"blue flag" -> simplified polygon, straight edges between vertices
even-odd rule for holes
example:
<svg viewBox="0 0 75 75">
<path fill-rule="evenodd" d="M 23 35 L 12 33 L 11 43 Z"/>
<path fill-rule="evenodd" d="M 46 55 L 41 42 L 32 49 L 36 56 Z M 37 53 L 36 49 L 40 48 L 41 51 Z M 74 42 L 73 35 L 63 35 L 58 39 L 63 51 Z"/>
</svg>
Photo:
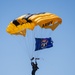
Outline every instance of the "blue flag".
<svg viewBox="0 0 75 75">
<path fill-rule="evenodd" d="M 51 38 L 52 37 L 48 38 L 35 38 L 36 43 L 35 46 L 35 51 L 47 48 L 53 47 L 53 42 Z"/>
</svg>

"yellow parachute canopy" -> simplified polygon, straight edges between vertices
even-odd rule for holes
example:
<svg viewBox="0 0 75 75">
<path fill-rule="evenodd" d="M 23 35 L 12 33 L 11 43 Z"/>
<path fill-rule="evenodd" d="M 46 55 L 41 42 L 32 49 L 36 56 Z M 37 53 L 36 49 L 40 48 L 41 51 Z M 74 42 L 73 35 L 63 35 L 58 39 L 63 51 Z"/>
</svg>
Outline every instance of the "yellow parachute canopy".
<svg viewBox="0 0 75 75">
<path fill-rule="evenodd" d="M 17 35 L 21 35 L 25 36 L 26 34 L 26 29 L 34 30 L 32 29 L 36 28 L 34 27 L 38 25 L 42 28 L 51 29 L 52 31 L 56 29 L 58 25 L 62 23 L 62 19 L 58 16 L 54 14 L 46 12 L 42 13 L 32 14 L 29 14 L 29 13 L 21 16 L 14 20 L 10 22 L 7 28 L 6 27 L 6 31 L 10 34 Z"/>
</svg>

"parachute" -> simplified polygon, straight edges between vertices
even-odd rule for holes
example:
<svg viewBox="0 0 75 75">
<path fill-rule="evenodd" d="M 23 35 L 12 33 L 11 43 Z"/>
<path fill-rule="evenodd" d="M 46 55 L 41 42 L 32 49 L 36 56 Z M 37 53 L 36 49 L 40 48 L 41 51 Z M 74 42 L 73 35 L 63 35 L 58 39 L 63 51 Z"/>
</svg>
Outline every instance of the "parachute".
<svg viewBox="0 0 75 75">
<path fill-rule="evenodd" d="M 49 37 L 44 36 L 46 37 L 43 38 L 39 37 L 40 38 L 35 37 L 37 38 L 33 38 L 33 40 L 30 36 L 30 40 L 27 38 L 26 37 L 28 29 L 29 30 L 33 32 L 37 26 L 38 27 L 41 29 L 44 29 L 54 31 L 59 25 L 60 24 L 62 23 L 62 19 L 58 16 L 52 13 L 46 12 L 42 12 L 44 13 L 38 13 L 32 14 L 28 13 L 17 18 L 10 22 L 6 29 L 6 32 L 12 35 L 20 35 L 24 36 L 26 40 L 25 41 L 25 46 L 28 46 L 28 47 L 29 48 L 31 48 L 29 46 L 30 46 L 32 45 L 29 45 L 30 43 L 34 43 L 35 45 L 34 39 L 36 42 L 36 46 L 34 51 L 34 49 L 35 48 L 31 49 L 32 51 L 33 49 L 33 51 L 31 52 L 36 51 L 37 52 L 39 50 L 48 48 L 53 47 L 53 42 L 49 34 Z M 46 35 L 47 31 L 45 31 L 44 35 Z M 33 54 L 29 57 L 32 58 Z M 26 42 L 29 44 L 26 45 Z M 35 32 L 38 33 L 39 29 L 38 31 Z M 30 41 L 32 39 L 33 41 Z M 29 49 L 29 52 L 31 51 Z M 32 36 L 34 37 L 33 34 Z M 29 41 L 29 43 L 27 42 Z M 27 48 L 27 52 L 28 50 Z"/>
<path fill-rule="evenodd" d="M 27 29 L 31 30 L 35 30 L 33 29 L 37 26 L 40 26 L 41 28 L 50 29 L 53 31 L 58 27 L 58 25 L 62 23 L 62 19 L 58 16 L 54 14 L 47 12 L 42 12 L 44 13 L 39 13 L 31 14 L 29 13 L 21 16 L 10 22 L 7 28 L 6 29 L 7 32 L 12 35 L 19 35 L 26 36 L 26 31 Z"/>
</svg>

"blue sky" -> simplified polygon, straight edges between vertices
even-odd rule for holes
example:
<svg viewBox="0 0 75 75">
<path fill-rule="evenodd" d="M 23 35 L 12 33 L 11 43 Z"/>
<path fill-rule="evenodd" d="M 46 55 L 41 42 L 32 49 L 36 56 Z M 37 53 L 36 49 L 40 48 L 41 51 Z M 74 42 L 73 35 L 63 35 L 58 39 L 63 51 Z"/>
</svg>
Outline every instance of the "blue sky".
<svg viewBox="0 0 75 75">
<path fill-rule="evenodd" d="M 32 41 L 30 37 L 32 37 L 32 32 L 28 30 L 27 33 L 27 38 L 22 36 L 17 36 L 11 35 L 6 32 L 6 27 L 8 26 L 9 22 L 18 17 L 24 14 L 29 13 L 46 12 L 50 12 L 56 14 L 62 18 L 62 24 L 53 32 L 52 32 L 51 36 L 54 42 L 54 47 L 52 48 L 37 52 L 35 55 L 36 57 L 36 55 L 41 58 L 38 62 L 38 65 L 40 69 L 36 72 L 36 75 L 75 75 L 75 27 L 74 23 L 75 13 L 75 1 L 73 0 L 61 0 L 63 1 L 57 0 L 24 0 L 1 0 L 0 3 L 0 75 L 31 75 L 31 71 L 32 69 L 30 63 L 30 59 L 29 59 L 32 54 L 32 53 L 31 49 L 35 49 L 32 43 L 35 41 Z M 40 31 L 39 32 L 40 34 Z M 28 41 L 29 40 L 31 41 Z"/>
</svg>

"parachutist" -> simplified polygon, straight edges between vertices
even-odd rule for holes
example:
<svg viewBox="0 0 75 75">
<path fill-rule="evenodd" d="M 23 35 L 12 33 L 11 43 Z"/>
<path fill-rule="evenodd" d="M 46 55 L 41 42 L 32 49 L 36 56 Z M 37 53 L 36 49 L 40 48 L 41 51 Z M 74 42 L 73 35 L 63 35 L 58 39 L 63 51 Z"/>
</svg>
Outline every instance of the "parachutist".
<svg viewBox="0 0 75 75">
<path fill-rule="evenodd" d="M 31 64 L 32 68 L 32 75 L 35 75 L 35 72 L 40 68 L 36 65 L 38 65 L 36 59 L 34 64 L 34 62 L 32 62 L 33 59 L 31 59 Z"/>
</svg>

